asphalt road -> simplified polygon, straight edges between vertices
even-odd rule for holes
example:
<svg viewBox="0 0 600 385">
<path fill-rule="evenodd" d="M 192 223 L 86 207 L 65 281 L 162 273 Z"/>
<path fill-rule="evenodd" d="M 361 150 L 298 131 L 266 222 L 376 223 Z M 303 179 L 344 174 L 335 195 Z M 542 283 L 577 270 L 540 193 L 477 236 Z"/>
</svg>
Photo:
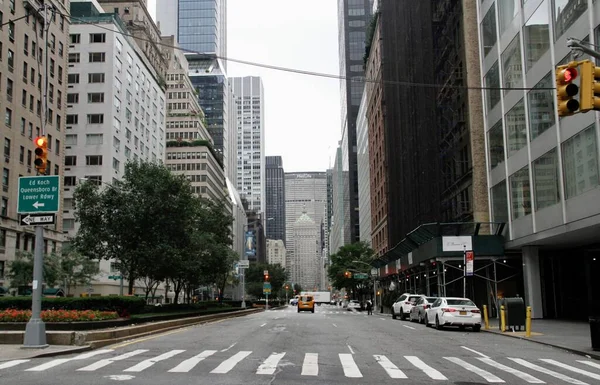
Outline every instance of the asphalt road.
<svg viewBox="0 0 600 385">
<path fill-rule="evenodd" d="M 139 339 L 76 355 L 18 361 L 0 362 L 0 384 L 38 385 L 43 384 L 77 385 L 84 384 L 111 384 L 117 381 L 137 385 L 160 384 L 180 385 L 189 384 L 381 384 L 445 384 L 470 385 L 494 383 L 521 384 L 535 383 L 560 384 L 600 384 L 600 362 L 541 345 L 486 333 L 452 330 L 439 331 L 414 323 L 376 314 L 371 316 L 330 306 L 320 306 L 315 313 L 297 313 L 293 307 L 173 331 L 160 335 Z"/>
</svg>

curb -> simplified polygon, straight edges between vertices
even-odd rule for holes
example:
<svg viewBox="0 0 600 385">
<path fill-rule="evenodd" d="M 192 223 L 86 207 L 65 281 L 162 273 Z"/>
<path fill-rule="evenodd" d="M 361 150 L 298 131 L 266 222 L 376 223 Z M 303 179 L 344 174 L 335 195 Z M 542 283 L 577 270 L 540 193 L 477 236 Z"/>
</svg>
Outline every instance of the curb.
<svg viewBox="0 0 600 385">
<path fill-rule="evenodd" d="M 513 338 L 530 342 L 559 349 L 575 354 L 600 360 L 600 353 L 592 352 L 588 352 L 555 344 L 543 341 L 533 339 L 516 335 L 506 334 L 495 332 L 490 330 L 486 330 L 482 328 L 480 331 L 488 333 L 505 337 Z"/>
<path fill-rule="evenodd" d="M 43 353 L 43 352 L 27 358 L 35 358 L 52 357 L 71 354 L 78 353 L 89 351 L 94 349 L 91 345 L 86 345 L 84 346 L 78 347 L 73 349 L 58 351 Z"/>
</svg>

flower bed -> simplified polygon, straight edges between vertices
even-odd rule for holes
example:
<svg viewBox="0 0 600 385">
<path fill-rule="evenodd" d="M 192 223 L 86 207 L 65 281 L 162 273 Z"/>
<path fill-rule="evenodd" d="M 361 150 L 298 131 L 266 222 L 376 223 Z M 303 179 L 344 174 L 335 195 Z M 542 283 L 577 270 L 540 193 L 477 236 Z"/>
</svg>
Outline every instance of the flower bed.
<svg viewBox="0 0 600 385">
<path fill-rule="evenodd" d="M 93 321 L 109 320 L 116 319 L 119 317 L 118 313 L 113 311 L 77 310 L 45 310 L 41 312 L 41 317 L 44 322 L 70 322 Z M 31 316 L 31 310 L 22 310 L 8 309 L 6 310 L 0 310 L 0 322 L 28 322 Z"/>
</svg>

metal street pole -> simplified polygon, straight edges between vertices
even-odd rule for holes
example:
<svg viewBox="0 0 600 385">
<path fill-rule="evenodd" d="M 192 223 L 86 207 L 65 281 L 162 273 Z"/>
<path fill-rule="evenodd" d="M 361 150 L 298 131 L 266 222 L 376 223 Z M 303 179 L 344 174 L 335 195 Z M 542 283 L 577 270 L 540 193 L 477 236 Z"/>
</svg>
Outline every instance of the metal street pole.
<svg viewBox="0 0 600 385">
<path fill-rule="evenodd" d="M 242 276 L 241 274 L 242 280 L 242 301 L 241 306 L 244 310 L 246 308 L 246 304 L 245 297 L 246 293 L 245 288 L 245 268 L 242 268 Z"/>
<path fill-rule="evenodd" d="M 124 284 L 123 275 L 121 272 L 120 277 L 120 296 L 123 296 L 124 294 Z"/>
</svg>

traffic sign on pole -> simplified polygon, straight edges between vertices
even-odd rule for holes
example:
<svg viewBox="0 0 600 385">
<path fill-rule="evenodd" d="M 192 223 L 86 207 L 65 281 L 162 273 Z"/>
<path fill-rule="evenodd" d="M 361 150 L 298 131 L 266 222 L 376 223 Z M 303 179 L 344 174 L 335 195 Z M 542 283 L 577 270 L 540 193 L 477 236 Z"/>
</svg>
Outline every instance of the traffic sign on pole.
<svg viewBox="0 0 600 385">
<path fill-rule="evenodd" d="M 32 176 L 30 177 L 20 177 L 18 185 L 18 198 L 17 213 L 55 213 L 59 211 L 60 191 L 60 180 L 59 176 Z"/>
<path fill-rule="evenodd" d="M 56 216 L 55 214 L 20 214 L 20 225 L 22 226 L 39 225 L 43 225 L 54 224 Z"/>
<path fill-rule="evenodd" d="M 240 260 L 237 262 L 237 266 L 240 268 L 249 268 L 249 260 Z"/>
</svg>

